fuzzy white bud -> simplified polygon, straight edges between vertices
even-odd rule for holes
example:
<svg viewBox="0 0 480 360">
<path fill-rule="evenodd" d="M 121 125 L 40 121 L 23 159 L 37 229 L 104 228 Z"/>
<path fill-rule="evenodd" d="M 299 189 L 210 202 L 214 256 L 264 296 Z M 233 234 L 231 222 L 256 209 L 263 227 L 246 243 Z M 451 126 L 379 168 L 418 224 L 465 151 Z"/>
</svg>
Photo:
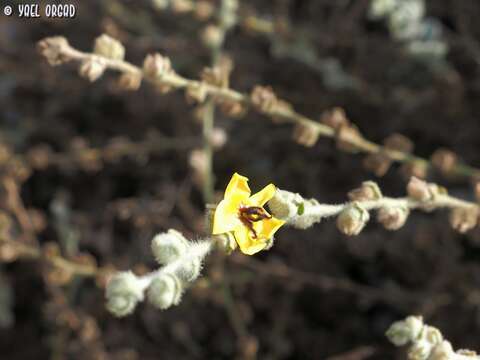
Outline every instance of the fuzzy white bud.
<svg viewBox="0 0 480 360">
<path fill-rule="evenodd" d="M 156 260 L 160 264 L 167 264 L 175 261 L 186 254 L 188 246 L 188 242 L 182 234 L 175 230 L 171 229 L 167 232 L 158 234 L 152 239 L 151 248 Z"/>
<path fill-rule="evenodd" d="M 372 20 L 380 19 L 388 15 L 393 12 L 397 5 L 398 1 L 396 0 L 375 0 L 371 1 L 368 14 L 369 18 L 374 19 Z"/>
<path fill-rule="evenodd" d="M 397 230 L 404 226 L 408 217 L 410 211 L 407 207 L 399 206 L 391 206 L 389 207 L 384 207 L 380 208 L 377 214 L 377 221 L 383 225 L 387 230 Z"/>
<path fill-rule="evenodd" d="M 184 288 L 181 280 L 174 274 L 165 273 L 161 273 L 154 278 L 151 283 L 147 291 L 147 298 L 150 303 L 155 306 L 161 309 L 166 309 L 174 305 L 178 305 L 181 299 L 182 294 Z"/>
<path fill-rule="evenodd" d="M 435 346 L 432 350 L 430 356 L 427 360 L 450 360 L 455 358 L 455 354 L 453 349 L 452 346 L 449 341 L 445 340 Z"/>
<path fill-rule="evenodd" d="M 200 274 L 201 269 L 202 265 L 200 258 L 193 258 L 191 259 L 186 259 L 182 261 L 176 272 L 177 276 L 184 282 L 191 282 L 195 280 Z"/>
<path fill-rule="evenodd" d="M 411 360 L 426 360 L 428 359 L 431 352 L 432 348 L 433 347 L 431 343 L 427 341 L 422 339 L 414 343 L 410 348 L 408 352 L 408 359 Z"/>
<path fill-rule="evenodd" d="M 393 323 L 387 331 L 385 335 L 394 345 L 398 346 L 402 346 L 408 343 L 413 341 L 419 337 L 423 327 L 424 326 L 422 317 L 416 316 L 409 316 L 404 320 Z"/>
<path fill-rule="evenodd" d="M 361 187 L 360 187 L 349 192 L 348 195 L 349 199 L 353 201 L 360 201 L 377 200 L 382 198 L 382 193 L 377 183 L 371 181 L 367 181 L 362 183 Z"/>
<path fill-rule="evenodd" d="M 143 300 L 143 288 L 140 279 L 135 276 L 131 271 L 117 273 L 110 279 L 106 287 L 106 298 L 107 302 L 106 306 L 108 310 L 116 316 L 120 317 L 125 316 L 133 312 L 138 302 Z"/>
<path fill-rule="evenodd" d="M 94 53 L 98 55 L 106 57 L 110 59 L 117 60 L 123 60 L 125 55 L 125 49 L 123 45 L 117 40 L 105 34 L 104 34 L 96 38 L 94 48 Z"/>
<path fill-rule="evenodd" d="M 93 57 L 84 61 L 80 64 L 79 71 L 79 75 L 87 79 L 91 82 L 95 81 L 102 76 L 106 69 L 106 64 L 104 59 L 97 57 Z"/>
<path fill-rule="evenodd" d="M 337 218 L 337 227 L 340 231 L 346 235 L 351 236 L 358 235 L 366 225 L 370 218 L 368 211 L 361 206 L 360 203 L 354 202 L 342 211 Z"/>
</svg>

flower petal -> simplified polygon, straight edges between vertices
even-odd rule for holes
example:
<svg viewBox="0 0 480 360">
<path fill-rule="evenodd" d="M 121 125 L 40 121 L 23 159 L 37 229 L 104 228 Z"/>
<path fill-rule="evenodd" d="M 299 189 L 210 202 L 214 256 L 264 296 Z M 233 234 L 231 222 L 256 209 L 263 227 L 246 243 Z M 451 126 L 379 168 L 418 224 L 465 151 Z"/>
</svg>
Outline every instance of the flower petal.
<svg viewBox="0 0 480 360">
<path fill-rule="evenodd" d="M 215 235 L 224 233 L 232 231 L 241 226 L 243 226 L 238 214 L 240 205 L 244 199 L 243 194 L 235 194 L 230 197 L 221 201 L 217 206 L 214 213 L 212 234 Z"/>
<path fill-rule="evenodd" d="M 258 206 L 262 207 L 271 199 L 272 199 L 275 194 L 276 190 L 276 186 L 272 184 L 269 184 L 261 190 L 250 197 L 248 201 L 251 206 Z"/>
<path fill-rule="evenodd" d="M 285 223 L 285 221 L 273 217 L 269 219 L 265 219 L 261 221 L 254 223 L 254 228 L 257 233 L 258 238 L 263 239 L 271 239 L 279 228 Z"/>
<path fill-rule="evenodd" d="M 245 200 L 250 196 L 251 192 L 251 191 L 248 185 L 248 178 L 245 177 L 238 174 L 239 173 L 234 173 L 228 185 L 227 186 L 224 197 L 226 199 L 234 195 L 235 194 L 243 196 Z"/>
<path fill-rule="evenodd" d="M 252 255 L 264 249 L 267 245 L 266 239 L 254 239 L 252 231 L 246 226 L 242 226 L 235 230 L 234 233 L 235 239 L 238 244 L 240 249 L 244 254 L 248 255 Z"/>
</svg>

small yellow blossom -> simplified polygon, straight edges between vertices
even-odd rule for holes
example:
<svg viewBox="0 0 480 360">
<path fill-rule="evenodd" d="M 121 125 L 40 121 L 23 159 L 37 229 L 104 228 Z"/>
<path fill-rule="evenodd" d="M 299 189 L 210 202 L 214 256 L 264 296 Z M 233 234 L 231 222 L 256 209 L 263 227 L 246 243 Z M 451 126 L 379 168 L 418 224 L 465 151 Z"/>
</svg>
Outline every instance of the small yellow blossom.
<svg viewBox="0 0 480 360">
<path fill-rule="evenodd" d="M 251 196 L 251 191 L 248 185 L 248 178 L 235 173 L 232 177 L 226 189 L 224 198 L 218 205 L 214 213 L 212 234 L 217 235 L 232 232 L 243 254 L 252 255 L 262 250 L 266 247 L 276 231 L 284 224 L 284 221 L 274 218 L 263 207 L 274 195 L 277 189 L 272 183 L 257 193 Z"/>
</svg>

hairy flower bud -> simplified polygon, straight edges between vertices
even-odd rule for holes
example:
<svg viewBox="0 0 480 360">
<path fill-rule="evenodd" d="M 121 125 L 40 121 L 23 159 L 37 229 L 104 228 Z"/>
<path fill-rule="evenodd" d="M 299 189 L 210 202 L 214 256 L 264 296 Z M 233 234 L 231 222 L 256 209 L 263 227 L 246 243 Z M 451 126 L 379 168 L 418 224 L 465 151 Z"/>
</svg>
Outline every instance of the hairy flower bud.
<svg viewBox="0 0 480 360">
<path fill-rule="evenodd" d="M 178 268 L 176 274 L 182 281 L 187 282 L 191 282 L 195 280 L 200 274 L 201 269 L 202 265 L 200 258 L 193 258 L 184 260 Z"/>
<path fill-rule="evenodd" d="M 294 128 L 293 133 L 293 139 L 299 144 L 308 147 L 313 147 L 316 143 L 319 137 L 319 132 L 318 128 L 313 125 L 309 123 L 297 123 Z"/>
<path fill-rule="evenodd" d="M 370 217 L 368 211 L 361 206 L 360 203 L 354 202 L 354 203 L 345 208 L 339 215 L 336 223 L 339 230 L 346 235 L 351 236 L 358 235 L 362 230 L 364 228 Z"/>
<path fill-rule="evenodd" d="M 185 90 L 185 96 L 186 100 L 189 104 L 193 104 L 197 103 L 199 104 L 204 103 L 208 94 L 208 93 L 204 83 L 192 83 L 187 86 Z"/>
<path fill-rule="evenodd" d="M 165 57 L 158 53 L 153 54 L 149 54 L 145 59 L 143 65 L 143 69 L 145 76 L 153 80 L 157 79 L 162 79 L 166 75 L 173 73 L 173 71 L 170 60 L 169 58 Z"/>
<path fill-rule="evenodd" d="M 147 298 L 150 303 L 160 309 L 166 309 L 174 305 L 179 305 L 183 291 L 183 285 L 180 279 L 176 275 L 167 273 L 162 273 L 154 277 L 147 291 Z"/>
<path fill-rule="evenodd" d="M 96 57 L 92 57 L 87 59 L 82 62 L 79 68 L 79 75 L 87 79 L 91 82 L 95 81 L 102 76 L 106 69 L 106 64 L 103 58 Z"/>
<path fill-rule="evenodd" d="M 368 15 L 370 19 L 375 20 L 380 19 L 388 15 L 393 12 L 397 5 L 397 0 L 373 0 L 370 4 Z"/>
<path fill-rule="evenodd" d="M 120 272 L 113 276 L 109 281 L 106 288 L 106 298 L 107 302 L 106 306 L 108 310 L 116 316 L 120 317 L 125 316 L 133 312 L 138 302 L 143 300 L 143 289 L 140 281 L 132 272 L 128 271 L 129 272 Z"/>
<path fill-rule="evenodd" d="M 453 152 L 447 149 L 442 148 L 435 151 L 431 158 L 433 165 L 444 174 L 449 174 L 454 168 L 458 164 L 458 159 L 457 155 Z"/>
<path fill-rule="evenodd" d="M 364 158 L 363 162 L 363 166 L 369 171 L 373 172 L 377 177 L 381 177 L 385 175 L 391 167 L 392 161 L 384 152 L 380 152 L 378 153 L 370 154 Z"/>
<path fill-rule="evenodd" d="M 472 229 L 477 225 L 478 221 L 479 214 L 479 210 L 477 206 L 472 206 L 470 207 L 461 207 L 455 208 L 451 210 L 449 218 L 451 226 L 456 230 L 461 233 L 465 233 Z"/>
<path fill-rule="evenodd" d="M 377 221 L 383 225 L 387 230 L 397 230 L 404 226 L 408 217 L 409 213 L 409 209 L 405 207 L 399 206 L 393 206 L 389 207 L 384 207 L 380 208 L 377 214 Z"/>
<path fill-rule="evenodd" d="M 253 89 L 250 96 L 251 101 L 253 106 L 259 111 L 264 113 L 268 113 L 272 112 L 275 108 L 277 104 L 278 100 L 273 90 L 270 86 L 265 86 L 267 87 L 257 85 Z"/>
<path fill-rule="evenodd" d="M 408 359 L 411 360 L 425 360 L 429 359 L 429 356 L 433 347 L 432 344 L 425 340 L 420 340 L 416 342 L 410 347 L 410 348 L 408 352 Z"/>
<path fill-rule="evenodd" d="M 185 254 L 187 251 L 188 246 L 188 242 L 182 234 L 175 230 L 171 229 L 167 231 L 169 232 L 159 234 L 154 237 L 151 244 L 152 251 L 155 257 L 156 261 L 160 264 L 167 264 L 175 261 Z"/>
<path fill-rule="evenodd" d="M 123 45 L 117 40 L 105 34 L 103 34 L 95 39 L 94 49 L 94 53 L 98 55 L 103 56 L 110 59 L 117 60 L 123 60 L 125 55 L 125 49 Z"/>
<path fill-rule="evenodd" d="M 391 325 L 385 334 L 391 343 L 392 342 L 395 346 L 402 346 L 408 343 L 416 340 L 420 335 L 424 325 L 422 317 L 418 316 L 408 316 L 405 320 L 397 321 Z"/>
<path fill-rule="evenodd" d="M 41 55 L 45 57 L 50 65 L 54 66 L 62 64 L 71 60 L 71 58 L 65 54 L 63 50 L 69 47 L 69 44 L 66 38 L 59 36 L 54 37 L 49 37 L 42 40 L 37 43 L 37 49 Z"/>
<path fill-rule="evenodd" d="M 201 35 L 201 40 L 206 47 L 212 48 L 216 48 L 220 46 L 224 40 L 224 35 L 222 31 L 218 26 L 211 24 L 207 26 L 206 26 L 202 32 Z"/>
<path fill-rule="evenodd" d="M 339 128 L 336 133 L 336 144 L 338 149 L 347 152 L 354 153 L 358 152 L 358 147 L 354 144 L 359 141 L 362 137 L 358 129 L 353 125 L 344 125 Z"/>
<path fill-rule="evenodd" d="M 288 220 L 298 215 L 298 205 L 303 202 L 303 198 L 298 194 L 293 193 L 288 191 L 277 189 L 275 193 L 273 198 L 268 202 L 268 206 L 273 216 L 280 219 L 289 221 Z"/>
<path fill-rule="evenodd" d="M 450 360 L 455 357 L 454 356 L 454 352 L 452 346 L 449 341 L 445 340 L 433 347 L 430 356 L 427 360 Z"/>
<path fill-rule="evenodd" d="M 383 196 L 378 184 L 372 181 L 366 181 L 362 183 L 361 187 L 357 188 L 353 190 L 348 193 L 348 198 L 352 201 L 362 201 L 377 200 L 382 198 Z"/>
<path fill-rule="evenodd" d="M 140 85 L 141 85 L 142 77 L 141 73 L 126 72 L 122 74 L 119 78 L 118 83 L 119 88 L 123 90 L 131 91 L 135 91 L 139 89 Z"/>
<path fill-rule="evenodd" d="M 409 197 L 418 201 L 423 202 L 428 201 L 432 199 L 432 194 L 431 189 L 428 183 L 415 177 L 411 177 L 411 178 L 407 186 L 407 192 Z"/>
<path fill-rule="evenodd" d="M 387 149 L 392 150 L 400 151 L 406 153 L 410 153 L 412 152 L 414 148 L 414 144 L 411 140 L 404 136 L 400 134 L 395 133 L 387 137 L 384 141 L 384 145 Z"/>
<path fill-rule="evenodd" d="M 336 107 L 331 110 L 325 111 L 321 116 L 321 117 L 320 121 L 324 124 L 338 131 L 341 127 L 350 125 L 350 123 L 346 116 L 345 112 L 342 108 Z"/>
</svg>

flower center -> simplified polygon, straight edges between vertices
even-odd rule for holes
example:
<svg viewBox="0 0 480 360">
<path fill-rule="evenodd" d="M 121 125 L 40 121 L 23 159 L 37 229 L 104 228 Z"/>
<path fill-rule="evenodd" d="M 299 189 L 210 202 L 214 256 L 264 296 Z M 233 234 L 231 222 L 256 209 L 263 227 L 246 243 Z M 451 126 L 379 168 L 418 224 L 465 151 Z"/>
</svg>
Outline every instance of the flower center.
<svg viewBox="0 0 480 360">
<path fill-rule="evenodd" d="M 272 218 L 272 216 L 266 212 L 266 211 L 263 207 L 253 206 L 248 207 L 244 206 L 240 206 L 239 211 L 239 218 L 249 229 L 253 234 L 253 238 L 257 238 L 257 233 L 253 227 L 253 223 L 266 219 Z"/>
</svg>

